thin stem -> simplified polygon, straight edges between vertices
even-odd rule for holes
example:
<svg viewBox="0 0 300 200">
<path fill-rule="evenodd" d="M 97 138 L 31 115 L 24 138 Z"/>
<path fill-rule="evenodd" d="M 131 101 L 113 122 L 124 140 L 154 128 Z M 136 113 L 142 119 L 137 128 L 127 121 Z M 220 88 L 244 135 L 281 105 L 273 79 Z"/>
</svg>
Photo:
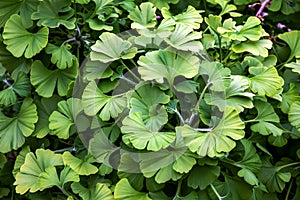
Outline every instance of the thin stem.
<svg viewBox="0 0 300 200">
<path fill-rule="evenodd" d="M 64 41 L 61 46 L 62 46 L 69 42 L 77 40 L 76 39 L 76 37 L 72 37 L 74 38 L 71 38 L 67 40 Z"/>
<path fill-rule="evenodd" d="M 198 110 L 200 106 L 201 101 L 203 98 L 206 91 L 211 84 L 212 83 L 207 83 L 205 87 L 203 89 L 201 93 L 198 101 L 196 105 L 196 108 L 195 108 L 198 113 L 199 111 Z"/>
<path fill-rule="evenodd" d="M 71 151 L 71 152 L 73 151 L 77 151 L 77 148 L 75 147 L 69 147 L 65 148 L 56 150 L 53 151 L 56 153 L 58 153 L 67 151 Z"/>
<path fill-rule="evenodd" d="M 181 192 L 182 180 L 184 179 L 180 179 L 178 182 L 176 193 L 176 196 L 179 196 Z"/>
<path fill-rule="evenodd" d="M 277 171 L 279 171 L 287 167 L 293 166 L 296 165 L 300 165 L 300 162 L 293 162 L 295 163 L 291 163 L 281 166 L 277 167 Z"/>
<path fill-rule="evenodd" d="M 205 132 L 209 132 L 213 130 L 213 127 L 209 128 L 194 128 L 195 131 Z"/>
<path fill-rule="evenodd" d="M 259 121 L 255 119 L 251 119 L 251 120 L 242 121 L 245 123 L 250 123 L 257 122 Z"/>
<path fill-rule="evenodd" d="M 285 197 L 285 200 L 289 200 L 289 195 L 291 191 L 292 186 L 294 179 L 292 179 L 288 189 L 287 193 Z"/>
<path fill-rule="evenodd" d="M 222 197 L 218 192 L 213 185 L 214 184 L 210 184 L 210 186 L 219 200 L 221 200 L 227 196 Z"/>
<path fill-rule="evenodd" d="M 10 89 L 12 87 L 12 83 L 11 85 L 6 78 L 2 78 L 2 80 Z"/>
<path fill-rule="evenodd" d="M 124 63 L 122 59 L 120 59 L 120 60 L 122 64 L 123 66 L 124 64 L 124 66 L 133 77 L 140 82 L 142 80 L 137 76 L 136 75 L 136 74 L 132 72 L 130 68 Z"/>
<path fill-rule="evenodd" d="M 260 16 L 263 16 L 261 15 L 263 11 L 266 6 L 266 5 L 270 3 L 270 0 L 266 0 L 262 2 L 260 7 L 256 14 L 256 17 L 260 18 Z"/>
<path fill-rule="evenodd" d="M 135 86 L 136 85 L 138 84 L 133 81 L 127 78 L 123 75 L 119 78 L 122 79 Z"/>
<path fill-rule="evenodd" d="M 222 55 L 223 57 L 222 52 L 222 46 L 221 42 L 222 42 L 221 38 L 218 34 L 219 49 L 220 57 L 220 61 L 222 64 L 222 58 L 223 60 Z"/>
<path fill-rule="evenodd" d="M 177 109 L 172 109 L 177 115 L 179 118 L 181 122 L 181 125 L 184 125 L 185 123 L 185 122 L 182 116 Z"/>
</svg>

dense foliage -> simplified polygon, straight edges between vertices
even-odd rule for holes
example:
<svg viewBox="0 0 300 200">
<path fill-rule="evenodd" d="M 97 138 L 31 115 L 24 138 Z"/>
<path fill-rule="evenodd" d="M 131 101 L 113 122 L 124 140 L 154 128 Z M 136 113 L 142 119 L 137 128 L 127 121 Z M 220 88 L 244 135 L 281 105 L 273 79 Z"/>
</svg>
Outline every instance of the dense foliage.
<svg viewBox="0 0 300 200">
<path fill-rule="evenodd" d="M 300 13 L 300 0 L 266 0 L 262 2 L 251 0 L 163 0 L 144 1 L 138 0 L 0 0 L 0 7 L 0 159 L 0 199 L 100 199 L 141 200 L 152 199 L 221 200 L 300 199 L 300 25 L 297 17 Z"/>
</svg>

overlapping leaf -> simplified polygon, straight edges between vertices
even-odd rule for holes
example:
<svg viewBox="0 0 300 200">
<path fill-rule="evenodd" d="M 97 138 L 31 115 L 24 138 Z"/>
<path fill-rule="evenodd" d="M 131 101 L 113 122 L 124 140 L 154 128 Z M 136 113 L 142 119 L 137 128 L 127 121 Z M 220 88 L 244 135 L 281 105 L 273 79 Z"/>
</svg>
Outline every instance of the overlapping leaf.
<svg viewBox="0 0 300 200">
<path fill-rule="evenodd" d="M 275 112 L 273 108 L 270 103 L 263 102 L 259 101 L 256 101 L 254 104 L 255 108 L 257 109 L 258 113 L 257 117 L 254 119 L 252 120 L 255 122 L 259 122 L 252 125 L 251 126 L 251 130 L 252 130 L 259 133 L 263 135 L 267 135 L 272 134 L 275 136 L 280 136 L 283 132 L 282 130 L 273 124 L 274 123 L 278 123 L 281 121 L 280 120 L 278 116 Z"/>
<path fill-rule="evenodd" d="M 300 31 L 296 30 L 290 32 L 288 32 L 278 35 L 279 38 L 287 43 L 291 50 L 291 52 L 288 61 L 289 61 L 294 57 L 299 58 L 300 56 Z"/>
<path fill-rule="evenodd" d="M 44 188 L 38 184 L 38 179 L 40 174 L 44 172 L 49 167 L 54 166 L 63 165 L 63 163 L 61 155 L 56 154 L 53 152 L 49 150 L 39 149 L 37 149 L 35 154 L 31 152 L 27 154 L 26 155 L 24 164 L 21 166 L 20 170 L 21 171 L 16 174 L 16 180 L 13 185 L 16 185 L 16 191 L 21 194 L 22 194 L 26 193 L 29 189 L 30 192 L 35 192 Z"/>
<path fill-rule="evenodd" d="M 193 29 L 183 24 L 180 24 L 176 25 L 175 29 L 172 33 L 169 38 L 165 39 L 166 42 L 170 45 L 176 49 L 185 51 L 189 51 L 198 52 L 201 50 L 203 50 L 203 47 L 200 41 L 199 40 L 202 36 L 200 32 L 193 32 Z"/>
<path fill-rule="evenodd" d="M 84 200 L 98 199 L 105 200 L 114 200 L 113 196 L 110 189 L 106 185 L 102 183 L 98 183 L 92 188 L 87 188 L 83 187 L 80 183 L 73 183 L 71 186 L 72 189 L 74 193 L 79 194 L 80 197 Z"/>
<path fill-rule="evenodd" d="M 297 101 L 291 104 L 290 109 L 288 113 L 288 117 L 291 124 L 296 127 L 299 132 L 300 130 L 300 101 Z"/>
<path fill-rule="evenodd" d="M 116 185 L 114 193 L 114 199 L 119 200 L 129 200 L 133 199 L 144 200 L 150 200 L 152 199 L 148 197 L 148 194 L 136 191 L 130 184 L 127 179 L 123 178 L 125 179 L 121 179 Z"/>
<path fill-rule="evenodd" d="M 29 95 L 31 90 L 31 87 L 29 79 L 25 73 L 21 72 L 20 72 L 15 79 L 13 84 L 10 84 L 9 81 L 4 78 L 3 77 L 3 82 L 6 82 L 6 84 L 10 85 L 5 89 L 1 91 L 0 92 L 0 104 L 2 104 L 6 106 L 9 105 L 15 104 L 17 101 L 17 95 L 22 96 L 20 97 L 25 97 Z"/>
<path fill-rule="evenodd" d="M 156 20 L 156 13 L 155 15 L 156 9 L 151 2 L 147 2 L 145 3 L 141 3 L 139 7 L 137 5 L 134 11 L 129 12 L 128 18 L 134 21 L 131 25 L 131 28 L 135 29 L 152 28 L 156 25 L 157 21 Z"/>
<path fill-rule="evenodd" d="M 67 46 L 65 45 L 63 45 L 59 47 L 55 45 L 49 43 L 46 48 L 45 50 L 48 54 L 52 54 L 51 58 L 51 62 L 55 64 L 56 64 L 59 69 L 63 69 L 70 68 L 74 66 L 77 67 L 78 65 L 78 61 L 75 55 L 74 55 L 69 51 Z"/>
<path fill-rule="evenodd" d="M 139 150 L 145 149 L 155 151 L 168 147 L 174 140 L 175 138 L 175 133 L 173 132 L 155 132 L 157 131 L 152 132 L 149 128 L 148 129 L 143 121 L 142 116 L 140 112 L 133 112 L 135 113 L 131 113 L 122 121 L 123 125 L 121 128 L 122 133 L 124 134 L 123 136 L 123 140 L 129 140 L 136 149 L 141 149 Z"/>
<path fill-rule="evenodd" d="M 281 107 L 282 112 L 286 113 L 286 115 L 289 111 L 291 106 L 294 102 L 300 101 L 300 97 L 298 93 L 298 89 L 296 87 L 294 83 L 291 83 L 288 91 L 282 94 L 282 98 Z"/>
<path fill-rule="evenodd" d="M 239 140 L 243 138 L 245 134 L 243 130 L 245 126 L 241 120 L 238 113 L 235 109 L 231 107 L 227 107 L 221 120 L 211 132 L 205 133 L 200 132 L 186 125 L 182 127 L 176 127 L 176 133 L 181 135 L 183 137 L 184 141 L 187 146 L 192 152 L 196 152 L 200 156 L 219 157 L 222 153 L 231 151 L 236 145 L 235 140 Z"/>
<path fill-rule="evenodd" d="M 77 70 L 79 70 L 75 67 L 70 68 L 63 70 L 58 69 L 54 70 L 50 70 L 46 68 L 42 62 L 38 60 L 37 60 L 32 64 L 31 68 L 30 77 L 31 84 L 36 87 L 36 91 L 40 96 L 48 98 L 52 96 L 54 92 L 55 88 L 60 96 L 64 96 L 67 94 L 69 87 L 70 83 L 74 80 L 77 75 Z"/>
<path fill-rule="evenodd" d="M 75 119 L 82 109 L 81 106 L 81 102 L 79 99 L 75 98 L 69 98 L 68 100 L 64 101 L 64 100 L 59 102 L 57 106 L 58 109 L 52 112 L 52 113 L 49 117 L 49 128 L 53 131 L 52 135 L 53 134 L 57 135 L 60 138 L 65 139 L 69 138 L 69 136 L 75 133 Z"/>
<path fill-rule="evenodd" d="M 146 55 L 139 58 L 138 63 L 140 66 L 137 71 L 141 74 L 142 79 L 146 80 L 155 80 L 160 83 L 164 83 L 164 78 L 166 78 L 171 86 L 173 84 L 175 77 L 179 76 L 183 76 L 187 78 L 191 78 L 195 76 L 198 72 L 199 68 L 199 61 L 197 57 L 188 52 L 184 53 L 176 53 L 171 51 L 163 50 L 165 51 L 159 50 L 161 51 L 154 51 L 146 53 Z"/>
<path fill-rule="evenodd" d="M 45 0 L 40 3 L 36 12 L 33 13 L 31 17 L 34 20 L 38 20 L 37 25 L 42 26 L 46 26 L 52 28 L 58 27 L 63 24 L 66 28 L 70 29 L 74 29 L 75 27 L 75 23 L 76 19 L 72 18 L 74 14 L 74 10 L 70 7 L 71 1 L 72 0 L 59 1 L 61 0 Z"/>
<path fill-rule="evenodd" d="M 35 127 L 35 123 L 37 122 L 38 118 L 35 104 L 33 104 L 32 99 L 28 98 L 26 98 L 23 102 L 19 112 L 16 117 L 9 117 L 5 116 L 1 111 L 0 114 L 0 152 L 8 152 L 12 150 L 13 149 L 17 149 L 23 145 L 25 141 L 25 137 L 26 137 L 30 136 L 33 132 Z"/>
<path fill-rule="evenodd" d="M 7 46 L 7 50 L 8 50 L 16 57 L 20 57 L 24 54 L 25 58 L 30 58 L 37 54 L 38 53 L 45 47 L 46 47 L 48 40 L 49 29 L 46 27 L 39 29 L 36 33 L 32 33 L 28 31 L 27 30 L 22 24 L 21 18 L 19 15 L 15 14 L 10 17 L 10 18 L 5 25 L 3 33 L 4 42 Z"/>
<path fill-rule="evenodd" d="M 235 43 L 232 47 L 232 50 L 236 53 L 250 52 L 252 54 L 256 56 L 268 57 L 268 49 L 271 49 L 272 47 L 272 43 L 270 40 L 264 39 L 260 39 L 262 40 L 254 41 L 248 41 L 236 44 Z"/>
<path fill-rule="evenodd" d="M 104 63 L 107 63 L 121 58 L 124 59 L 130 59 L 134 57 L 137 52 L 137 48 L 133 47 L 131 43 L 127 41 L 126 41 L 114 34 L 109 32 L 105 32 L 100 35 L 100 40 L 97 40 L 96 43 L 90 48 L 93 50 L 90 55 L 92 61 L 98 60 Z"/>
</svg>

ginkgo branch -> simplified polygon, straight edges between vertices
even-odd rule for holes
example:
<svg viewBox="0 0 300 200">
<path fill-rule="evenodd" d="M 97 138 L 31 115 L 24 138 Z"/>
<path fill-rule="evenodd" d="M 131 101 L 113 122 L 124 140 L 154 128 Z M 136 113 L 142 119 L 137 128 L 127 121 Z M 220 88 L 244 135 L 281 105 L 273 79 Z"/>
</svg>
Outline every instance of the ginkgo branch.
<svg viewBox="0 0 300 200">
<path fill-rule="evenodd" d="M 213 185 L 214 184 L 210 184 L 210 186 L 215 194 L 219 200 L 224 200 L 222 199 L 226 198 L 227 195 L 226 195 L 222 197 L 218 192 Z"/>
<path fill-rule="evenodd" d="M 5 77 L 3 77 L 2 80 L 10 89 L 12 87 L 12 83 L 11 85 Z"/>
</svg>

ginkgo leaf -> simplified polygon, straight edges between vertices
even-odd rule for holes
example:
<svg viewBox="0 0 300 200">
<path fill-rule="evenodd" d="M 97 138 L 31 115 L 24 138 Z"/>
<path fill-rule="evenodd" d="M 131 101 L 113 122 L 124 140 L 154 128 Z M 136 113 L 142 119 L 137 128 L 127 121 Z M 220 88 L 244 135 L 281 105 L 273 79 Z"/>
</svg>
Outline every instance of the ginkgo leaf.
<svg viewBox="0 0 300 200">
<path fill-rule="evenodd" d="M 287 43 L 291 50 L 290 56 L 286 62 L 288 63 L 293 57 L 300 58 L 300 41 L 299 43 L 300 37 L 300 31 L 298 30 L 294 30 L 290 32 L 286 32 L 282 34 L 279 34 L 278 36 L 279 38 Z"/>
<path fill-rule="evenodd" d="M 16 192 L 20 194 L 24 194 L 25 193 L 29 190 L 31 192 L 35 192 L 42 189 L 38 183 L 38 178 L 41 173 L 45 172 L 46 168 L 53 166 L 56 166 L 63 165 L 63 163 L 61 155 L 55 153 L 49 150 L 39 149 L 37 149 L 35 154 L 31 152 L 26 154 L 25 161 L 23 165 L 21 167 L 15 178 L 17 178 L 13 185 L 16 185 Z"/>
<path fill-rule="evenodd" d="M 292 62 L 285 64 L 285 67 L 291 68 L 293 72 L 300 74 L 300 60 L 296 60 L 296 62 Z"/>
<path fill-rule="evenodd" d="M 284 82 L 282 78 L 279 76 L 276 68 L 272 66 L 268 67 L 249 67 L 249 73 L 254 76 L 250 78 L 250 86 L 251 90 L 255 93 L 258 93 L 258 95 L 265 96 L 265 95 L 271 97 L 277 94 L 277 90 L 281 88 L 282 87 Z"/>
<path fill-rule="evenodd" d="M 25 97 L 29 95 L 31 90 L 31 87 L 29 79 L 25 73 L 21 72 L 20 71 L 15 79 L 14 78 L 14 83 L 10 85 L 9 81 L 3 78 L 3 82 L 7 82 L 5 83 L 9 85 L 9 87 L 1 91 L 0 92 L 0 104 L 2 104 L 6 106 L 9 105 L 15 104 L 17 101 L 17 94 L 22 97 Z"/>
<path fill-rule="evenodd" d="M 129 12 L 128 18 L 134 21 L 131 25 L 131 28 L 135 29 L 152 28 L 156 25 L 157 21 L 156 20 L 156 13 L 155 15 L 156 9 L 151 2 L 146 2 L 145 3 L 141 3 L 139 7 L 137 5 L 136 8 L 134 10 Z"/>
<path fill-rule="evenodd" d="M 227 107 L 222 118 L 215 128 L 213 128 L 211 132 L 205 133 L 200 132 L 186 125 L 181 127 L 176 127 L 176 133 L 180 134 L 183 138 L 185 143 L 192 152 L 197 152 L 198 156 L 203 156 L 216 157 L 222 155 L 223 152 L 228 152 L 232 150 L 237 144 L 232 140 L 239 140 L 243 138 L 245 134 L 243 130 L 245 126 L 241 120 L 237 111 L 231 107 Z"/>
<path fill-rule="evenodd" d="M 291 124 L 296 127 L 299 132 L 300 130 L 300 101 L 295 101 L 297 102 L 292 103 L 290 107 L 290 109 L 288 113 L 288 118 Z"/>
<path fill-rule="evenodd" d="M 270 40 L 264 39 L 260 39 L 262 40 L 254 41 L 248 41 L 236 44 L 235 43 L 232 47 L 232 50 L 236 53 L 250 52 L 251 53 L 256 56 L 268 57 L 268 49 L 271 49 L 272 47 L 272 43 Z"/>
<path fill-rule="evenodd" d="M 170 97 L 160 90 L 159 88 L 155 87 L 151 87 L 151 86 L 147 84 L 140 87 L 131 95 L 130 104 L 131 107 L 130 112 L 132 113 L 137 112 L 141 112 L 143 121 L 144 121 L 147 128 L 152 131 L 159 131 L 159 130 L 163 125 L 167 123 L 168 119 L 168 116 L 166 110 L 164 106 L 161 106 L 161 104 L 166 104 L 170 101 Z"/>
<path fill-rule="evenodd" d="M 38 3 L 38 1 L 34 0 L 26 0 L 22 1 L 16 0 L 2 0 L 0 3 L 0 27 L 4 26 L 4 25 L 13 13 L 14 14 L 20 13 L 21 21 L 22 19 L 22 24 L 27 28 L 29 28 L 33 24 L 31 20 L 31 14 L 36 10 Z"/>
<path fill-rule="evenodd" d="M 62 156 L 64 164 L 67 165 L 78 174 L 81 175 L 86 175 L 86 176 L 97 173 L 98 172 L 98 168 L 95 166 L 86 161 L 84 161 L 74 156 L 68 151 L 66 151 Z"/>
<path fill-rule="evenodd" d="M 123 178 L 117 183 L 114 191 L 114 199 L 119 200 L 130 200 L 134 199 L 139 200 L 150 200 L 152 199 L 148 197 L 148 194 L 136 191 L 130 184 L 126 178 Z"/>
<path fill-rule="evenodd" d="M 63 45 L 59 47 L 55 45 L 48 43 L 48 44 L 45 50 L 47 54 L 52 54 L 51 58 L 51 62 L 55 64 L 56 64 L 59 69 L 63 69 L 70 68 L 74 66 L 76 67 L 79 65 L 76 56 L 71 53 L 66 45 Z"/>
<path fill-rule="evenodd" d="M 169 37 L 164 40 L 170 45 L 176 49 L 185 51 L 189 51 L 198 52 L 201 50 L 203 50 L 203 47 L 200 41 L 199 40 L 202 36 L 203 35 L 199 32 L 194 32 L 193 29 L 188 26 L 181 24 L 177 24 L 174 31 L 172 33 Z"/>
<path fill-rule="evenodd" d="M 167 8 L 162 8 L 161 12 L 162 12 L 163 17 L 166 19 L 172 18 L 175 19 L 176 23 L 181 24 L 183 24 L 190 27 L 194 29 L 198 29 L 200 28 L 200 24 L 203 22 L 203 18 L 195 8 L 191 6 L 188 6 L 187 10 L 182 13 L 175 16 L 172 16 L 172 15 Z"/>
<path fill-rule="evenodd" d="M 132 46 L 131 42 L 126 41 L 114 34 L 109 32 L 105 32 L 100 35 L 100 40 L 97 40 L 95 44 L 91 47 L 92 51 L 90 55 L 92 61 L 98 60 L 104 63 L 107 63 L 121 58 L 124 59 L 130 59 L 134 57 L 137 52 L 137 48 Z"/>
<path fill-rule="evenodd" d="M 10 18 L 6 23 L 4 28 L 3 35 L 4 41 L 3 41 L 7 46 L 7 50 L 8 50 L 16 57 L 20 57 L 24 54 L 25 58 L 30 58 L 37 54 L 38 53 L 45 47 L 46 47 L 48 40 L 49 29 L 46 27 L 39 29 L 36 33 L 32 33 L 28 31 L 27 30 L 22 24 L 20 15 L 15 14 L 10 17 Z"/>
<path fill-rule="evenodd" d="M 91 81 L 86 87 L 84 90 L 82 100 L 82 105 L 84 110 L 87 115 L 93 116 L 101 110 L 100 115 L 99 115 L 102 120 L 107 121 L 112 117 L 116 117 L 126 108 L 127 104 L 127 98 L 125 94 L 123 95 L 109 96 L 103 93 L 97 86 L 95 82 L 96 81 Z"/>
<path fill-rule="evenodd" d="M 224 111 L 227 106 L 229 106 L 234 107 L 237 111 L 241 112 L 246 108 L 253 108 L 253 104 L 252 102 L 255 95 L 250 92 L 246 92 L 249 87 L 249 83 L 248 79 L 242 76 L 235 75 L 230 77 L 233 81 L 231 82 L 230 86 L 226 88 L 225 93 L 215 93 L 217 92 L 206 94 L 205 96 L 205 100 L 207 104 L 212 105 L 218 106 L 218 107 L 220 111 Z"/>
<path fill-rule="evenodd" d="M 176 53 L 171 51 L 163 50 L 158 51 L 154 51 L 146 53 L 145 56 L 140 56 L 138 63 L 140 66 L 137 71 L 141 74 L 142 79 L 148 81 L 155 80 L 160 83 L 164 83 L 164 78 L 166 78 L 171 86 L 173 84 L 175 77 L 179 76 L 183 76 L 187 78 L 191 78 L 195 76 L 198 72 L 199 68 L 199 59 L 195 56 L 188 52 L 184 53 Z"/>
<path fill-rule="evenodd" d="M 24 164 L 26 155 L 30 152 L 30 148 L 29 145 L 26 145 L 26 147 L 25 145 L 19 153 L 15 161 L 14 168 L 12 172 L 13 176 L 15 177 L 18 172 L 20 172 L 20 167 Z"/>
<path fill-rule="evenodd" d="M 69 98 L 68 100 L 64 101 L 64 100 L 59 102 L 57 106 L 58 109 L 52 112 L 52 113 L 49 117 L 49 129 L 53 131 L 54 132 L 50 134 L 54 134 L 56 135 L 60 138 L 65 139 L 69 138 L 69 136 L 75 133 L 75 120 L 78 114 L 82 109 L 81 106 L 81 102 L 79 99 L 75 98 Z"/>
<path fill-rule="evenodd" d="M 216 91 L 224 92 L 226 87 L 227 88 L 230 84 L 230 81 L 229 76 L 231 72 L 230 73 L 230 69 L 226 68 L 223 67 L 221 63 L 213 62 L 207 62 L 205 61 L 200 64 L 199 72 L 204 78 L 206 82 L 206 85 L 209 85 L 211 90 Z"/>
<path fill-rule="evenodd" d="M 76 19 L 72 18 L 75 11 L 71 8 L 70 3 L 71 5 L 71 0 L 59 1 L 61 0 L 48 0 L 46 1 L 42 1 L 39 5 L 36 12 L 35 12 L 30 16 L 34 20 L 38 20 L 37 25 L 42 26 L 46 26 L 52 28 L 58 27 L 63 24 L 66 28 L 70 29 L 74 29 L 75 27 L 75 23 Z"/>
<path fill-rule="evenodd" d="M 42 190 L 56 186 L 60 188 L 63 188 L 64 184 L 70 182 L 79 182 L 80 179 L 78 174 L 74 172 L 71 168 L 67 167 L 64 167 L 60 174 L 60 177 L 58 177 L 57 171 L 55 167 L 53 166 L 49 166 L 51 167 L 47 167 L 44 172 L 40 173 L 38 179 L 38 185 L 40 186 L 40 190 Z"/>
<path fill-rule="evenodd" d="M 220 174 L 220 167 L 218 166 L 212 166 L 206 165 L 204 166 L 195 166 L 191 171 L 188 178 L 188 186 L 193 188 L 194 189 L 200 188 L 200 190 L 204 190 L 205 188 L 211 184 L 217 179 Z M 201 178 L 198 177 L 200 177 L 199 175 L 201 174 Z"/>
<path fill-rule="evenodd" d="M 142 119 L 141 113 L 139 112 L 134 112 L 136 113 L 131 113 L 122 121 L 123 125 L 121 128 L 122 133 L 124 134 L 123 136 L 123 140 L 129 140 L 136 149 L 140 149 L 141 150 L 147 148 L 147 150 L 157 151 L 161 149 L 165 148 L 171 144 L 174 141 L 175 137 L 175 133 L 173 132 L 153 132 L 147 128 L 145 124 Z"/>
<path fill-rule="evenodd" d="M 254 119 L 250 121 L 258 122 L 258 123 L 251 125 L 251 130 L 252 130 L 259 133 L 263 135 L 268 135 L 272 133 L 274 136 L 278 136 L 282 134 L 283 132 L 283 130 L 282 130 L 273 124 L 274 123 L 279 123 L 280 121 L 278 116 L 275 112 L 271 104 L 266 102 L 256 101 L 255 101 L 254 105 L 257 110 L 258 114 L 255 119 Z"/>
<path fill-rule="evenodd" d="M 33 135 L 34 136 L 35 136 L 38 138 L 42 138 L 44 137 L 52 131 L 49 128 L 49 117 L 53 111 L 57 108 L 57 105 L 60 100 L 60 97 L 56 96 L 52 96 L 51 98 L 43 98 L 39 100 L 36 100 L 35 103 L 37 107 L 38 115 L 38 121 L 37 121 Z"/>
<path fill-rule="evenodd" d="M 111 190 L 108 188 L 106 184 L 102 183 L 98 183 L 93 187 L 88 189 L 84 187 L 79 183 L 73 183 L 71 186 L 73 192 L 77 194 L 84 200 L 100 199 L 103 200 L 114 200 Z"/>
<path fill-rule="evenodd" d="M 50 70 L 46 68 L 42 62 L 38 60 L 37 60 L 31 65 L 30 80 L 32 85 L 36 87 L 36 91 L 40 96 L 48 98 L 52 96 L 55 89 L 56 88 L 59 95 L 64 97 L 67 93 L 69 88 L 68 87 L 73 80 L 74 82 L 76 75 L 77 77 L 77 67 L 74 67 L 63 70 L 58 69 L 54 70 Z"/>
<path fill-rule="evenodd" d="M 179 0 L 168 0 L 164 1 L 158 0 L 150 0 L 150 2 L 154 4 L 154 6 L 158 8 L 158 9 L 162 9 L 164 7 L 168 9 L 169 9 L 169 4 L 177 4 Z"/>
<path fill-rule="evenodd" d="M 22 105 L 18 114 L 14 117 L 9 117 L 5 116 L 1 111 L 0 114 L 0 152 L 8 152 L 14 149 L 16 150 L 23 145 L 25 141 L 25 137 L 26 137 L 30 136 L 33 132 L 35 127 L 35 123 L 37 122 L 38 118 L 35 104 L 33 104 L 32 99 L 26 97 L 23 101 Z"/>
</svg>

